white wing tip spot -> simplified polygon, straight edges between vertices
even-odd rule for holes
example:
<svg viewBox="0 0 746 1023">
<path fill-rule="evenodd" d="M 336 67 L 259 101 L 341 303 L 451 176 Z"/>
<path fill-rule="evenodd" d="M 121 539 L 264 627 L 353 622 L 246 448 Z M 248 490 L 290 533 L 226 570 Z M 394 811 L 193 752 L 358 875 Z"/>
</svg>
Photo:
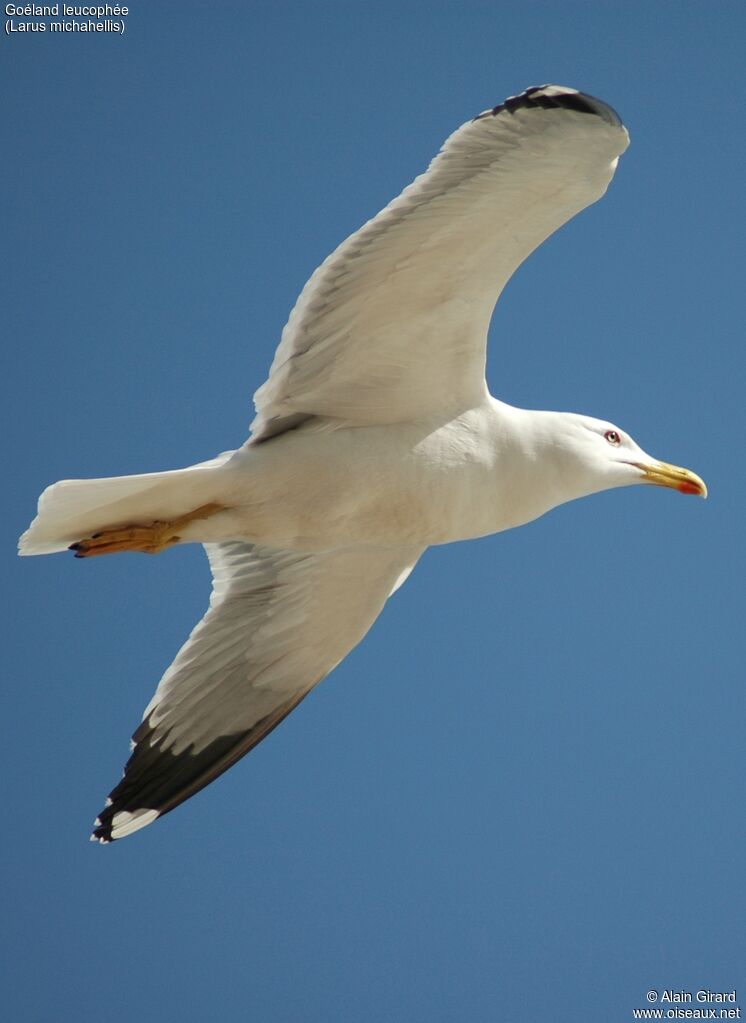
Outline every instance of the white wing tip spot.
<svg viewBox="0 0 746 1023">
<path fill-rule="evenodd" d="M 153 822 L 159 817 L 160 811 L 153 809 L 143 808 L 131 812 L 123 811 L 115 814 L 111 824 L 110 837 L 100 837 L 93 834 L 90 839 L 103 844 L 126 837 Z M 97 818 L 95 822 L 96 827 L 101 827 L 101 821 Z"/>
</svg>

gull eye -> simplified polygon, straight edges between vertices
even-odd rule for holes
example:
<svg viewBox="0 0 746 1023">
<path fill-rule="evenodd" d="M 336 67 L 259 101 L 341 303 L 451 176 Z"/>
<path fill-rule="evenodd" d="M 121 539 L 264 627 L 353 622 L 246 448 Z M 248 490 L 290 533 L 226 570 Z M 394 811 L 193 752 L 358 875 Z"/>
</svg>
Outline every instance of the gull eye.
<svg viewBox="0 0 746 1023">
<path fill-rule="evenodd" d="M 607 441 L 614 446 L 619 446 L 621 442 L 621 438 L 618 432 L 613 430 L 609 430 L 605 432 L 604 436 Z"/>
</svg>

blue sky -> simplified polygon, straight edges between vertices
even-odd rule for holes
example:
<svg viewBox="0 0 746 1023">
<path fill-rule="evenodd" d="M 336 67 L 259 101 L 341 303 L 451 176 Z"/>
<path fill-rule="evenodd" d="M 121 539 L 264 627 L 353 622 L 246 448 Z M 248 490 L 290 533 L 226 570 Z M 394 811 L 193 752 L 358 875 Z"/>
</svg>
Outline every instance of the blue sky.
<svg viewBox="0 0 746 1023">
<path fill-rule="evenodd" d="M 649 989 L 746 989 L 744 949 L 743 424 L 743 5 L 738 3 L 382 3 L 132 4 L 125 35 L 3 37 L 4 336 L 10 355 L 2 383 L 8 497 L 3 504 L 4 572 L 8 592 L 3 757 L 6 799 L 3 858 L 7 1018 L 19 1022 L 100 1016 L 112 1021 L 239 1019 L 267 1023 L 629 1020 Z M 615 420 L 654 455 L 696 469 L 711 487 L 708 503 L 640 486 L 573 503 L 516 532 L 429 552 L 362 645 L 264 744 L 216 783 L 152 828 L 106 849 L 87 842 L 89 826 L 127 757 L 128 739 L 162 671 L 206 605 L 209 573 L 200 549 L 78 562 L 67 556 L 16 560 L 13 546 L 45 484 L 59 480 L 184 466 L 240 444 L 285 319 L 304 281 L 328 252 L 412 180 L 458 123 L 527 86 L 549 81 L 580 87 L 614 105 L 633 136 L 607 197 L 554 236 L 512 279 L 493 321 L 489 370 L 492 393 L 516 405 L 579 411 Z"/>
</svg>

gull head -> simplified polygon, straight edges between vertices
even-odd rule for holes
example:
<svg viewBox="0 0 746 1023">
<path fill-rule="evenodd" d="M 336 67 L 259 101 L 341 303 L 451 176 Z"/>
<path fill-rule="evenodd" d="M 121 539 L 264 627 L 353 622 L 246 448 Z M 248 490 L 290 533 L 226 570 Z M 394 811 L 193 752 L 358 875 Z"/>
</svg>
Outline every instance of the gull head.
<svg viewBox="0 0 746 1023">
<path fill-rule="evenodd" d="M 707 497 L 707 488 L 703 480 L 691 470 L 659 460 L 649 455 L 623 430 L 612 423 L 577 414 L 547 412 L 536 422 L 546 464 L 551 466 L 554 488 L 564 501 L 608 489 L 640 483 L 644 483 L 673 489 L 685 494 Z"/>
</svg>

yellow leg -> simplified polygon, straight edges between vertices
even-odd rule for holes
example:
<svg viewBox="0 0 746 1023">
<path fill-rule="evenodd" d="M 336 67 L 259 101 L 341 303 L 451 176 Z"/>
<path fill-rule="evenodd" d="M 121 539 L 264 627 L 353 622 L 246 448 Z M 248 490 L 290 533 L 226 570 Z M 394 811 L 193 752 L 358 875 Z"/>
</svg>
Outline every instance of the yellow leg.
<svg viewBox="0 0 746 1023">
<path fill-rule="evenodd" d="M 130 525 L 102 530 L 91 537 L 73 544 L 68 548 L 74 551 L 77 558 L 84 558 L 126 551 L 134 551 L 155 554 L 180 540 L 179 532 L 191 522 L 207 518 L 224 509 L 220 504 L 211 503 L 200 507 L 191 512 L 172 521 L 156 521 L 146 525 Z"/>
</svg>

